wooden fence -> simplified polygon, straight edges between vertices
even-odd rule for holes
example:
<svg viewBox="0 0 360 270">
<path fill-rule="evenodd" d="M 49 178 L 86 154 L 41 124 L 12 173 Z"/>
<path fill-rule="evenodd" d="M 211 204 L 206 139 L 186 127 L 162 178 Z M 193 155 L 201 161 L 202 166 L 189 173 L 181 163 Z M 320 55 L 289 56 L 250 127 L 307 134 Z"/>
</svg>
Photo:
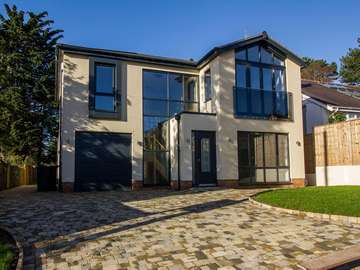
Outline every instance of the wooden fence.
<svg viewBox="0 0 360 270">
<path fill-rule="evenodd" d="M 32 185 L 36 184 L 36 168 L 31 166 L 17 167 L 19 166 L 11 166 L 0 162 L 0 190 L 2 190 L 22 185 Z"/>
<path fill-rule="evenodd" d="M 335 166 L 344 165 L 360 165 L 360 120 L 354 120 L 316 127 L 314 130 L 315 150 L 315 163 L 317 167 Z"/>
<path fill-rule="evenodd" d="M 304 136 L 304 146 L 305 166 L 305 173 L 308 174 L 314 174 L 316 170 L 315 169 L 315 153 L 314 138 L 313 134 L 309 134 Z"/>
</svg>

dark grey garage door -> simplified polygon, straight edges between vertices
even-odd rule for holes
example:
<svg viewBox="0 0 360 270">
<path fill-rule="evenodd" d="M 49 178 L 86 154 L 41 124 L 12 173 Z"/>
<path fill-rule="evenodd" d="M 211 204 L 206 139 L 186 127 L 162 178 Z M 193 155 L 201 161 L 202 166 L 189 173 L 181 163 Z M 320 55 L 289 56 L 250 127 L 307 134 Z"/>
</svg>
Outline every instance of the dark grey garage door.
<svg viewBox="0 0 360 270">
<path fill-rule="evenodd" d="M 106 190 L 115 189 L 124 186 L 129 186 L 131 183 L 131 135 L 129 134 L 93 132 L 76 132 L 75 141 L 75 191 Z"/>
</svg>

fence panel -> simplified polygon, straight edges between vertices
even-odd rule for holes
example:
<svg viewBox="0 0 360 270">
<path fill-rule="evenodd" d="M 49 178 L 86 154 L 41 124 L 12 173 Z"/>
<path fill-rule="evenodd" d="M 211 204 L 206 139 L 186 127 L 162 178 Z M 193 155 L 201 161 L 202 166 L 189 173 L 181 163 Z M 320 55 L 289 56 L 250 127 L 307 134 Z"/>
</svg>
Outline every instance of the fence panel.
<svg viewBox="0 0 360 270">
<path fill-rule="evenodd" d="M 317 185 L 352 185 L 350 184 L 360 185 L 360 124 L 360 120 L 353 120 L 344 122 L 316 127 L 314 129 L 316 177 Z"/>
<path fill-rule="evenodd" d="M 304 146 L 305 166 L 305 173 L 308 174 L 314 174 L 315 172 L 315 155 L 314 138 L 313 134 L 309 134 L 304 136 Z"/>
<path fill-rule="evenodd" d="M 0 190 L 8 189 L 14 187 L 22 185 L 32 185 L 36 184 L 37 177 L 37 170 L 35 167 L 29 166 L 20 167 L 16 166 L 10 166 L 4 163 L 0 163 Z"/>
</svg>

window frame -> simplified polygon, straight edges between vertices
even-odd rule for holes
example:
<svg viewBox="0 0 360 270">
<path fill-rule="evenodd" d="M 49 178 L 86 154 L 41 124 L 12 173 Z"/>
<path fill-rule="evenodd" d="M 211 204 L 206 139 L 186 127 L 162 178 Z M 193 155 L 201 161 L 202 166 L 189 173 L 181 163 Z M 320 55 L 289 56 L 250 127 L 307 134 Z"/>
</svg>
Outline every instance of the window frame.
<svg viewBox="0 0 360 270">
<path fill-rule="evenodd" d="M 118 61 L 113 59 L 103 58 L 99 58 L 91 57 L 89 60 L 89 118 L 101 119 L 108 120 L 115 120 L 126 121 L 126 83 L 126 74 L 123 74 L 126 69 L 122 67 L 122 63 Z M 111 93 L 97 92 L 96 86 L 97 66 L 106 66 L 113 67 L 113 92 Z M 97 96 L 110 97 L 114 97 L 114 111 L 100 110 L 96 108 L 95 104 Z"/>
<path fill-rule="evenodd" d="M 276 49 L 263 43 L 255 43 L 257 44 L 248 45 L 235 49 L 235 76 L 234 99 L 234 113 L 235 117 L 255 118 L 264 119 L 272 119 L 274 115 L 267 115 L 265 108 L 265 93 L 271 93 L 273 104 L 272 106 L 275 106 L 277 93 L 283 93 L 287 98 L 292 95 L 287 91 L 287 82 L 286 78 L 287 76 L 285 62 L 286 56 L 276 51 Z M 251 98 L 252 94 L 252 90 L 258 91 L 261 97 L 260 101 L 261 113 L 256 113 L 252 112 L 252 103 Z M 238 99 L 237 101 L 238 91 L 246 91 L 247 112 L 241 112 L 238 107 Z M 251 80 L 251 67 L 257 67 L 259 71 L 259 89 L 252 88 L 250 84 Z M 276 81 L 275 74 L 277 70 L 283 71 L 283 90 L 281 91 L 276 90 Z M 243 65 L 245 72 L 245 87 L 238 86 L 238 65 Z M 248 54 L 248 49 L 257 46 L 258 50 L 258 62 L 249 61 Z M 264 70 L 271 70 L 271 90 L 267 89 L 264 89 Z M 272 56 L 272 64 L 261 62 L 261 50 L 263 49 L 267 50 Z M 289 99 L 287 102 L 287 117 L 277 119 L 282 120 L 292 120 L 290 104 Z M 245 51 L 245 59 L 237 59 L 236 54 L 240 51 Z M 283 61 L 283 65 L 278 65 L 274 63 L 275 57 Z M 276 111 L 275 107 L 272 107 L 273 111 Z"/>
<path fill-rule="evenodd" d="M 205 103 L 211 100 L 212 100 L 212 83 L 211 68 L 208 68 L 204 73 L 204 101 Z M 208 78 L 210 81 L 210 85 L 208 85 L 207 80 Z"/>
<path fill-rule="evenodd" d="M 167 156 L 168 178 L 167 183 L 155 184 L 150 184 L 145 182 L 145 158 L 142 162 L 143 170 L 142 180 L 143 182 L 143 186 L 166 186 L 170 185 L 171 181 L 171 173 L 170 140 L 170 125 L 167 125 L 167 142 L 166 149 L 150 149 L 146 147 L 145 142 L 145 118 L 150 117 L 167 118 L 163 122 L 167 121 L 174 116 L 170 112 L 170 106 L 172 102 L 180 102 L 184 107 L 186 103 L 187 104 L 196 104 L 197 108 L 196 112 L 200 112 L 200 80 L 199 75 L 195 74 L 187 73 L 175 72 L 160 70 L 146 68 L 142 70 L 142 103 L 143 107 L 142 118 L 143 125 L 142 129 L 143 135 L 143 141 L 142 145 L 143 151 L 143 156 L 146 152 L 148 156 L 149 155 L 155 155 L 158 153 L 166 153 L 165 156 Z M 170 74 L 182 75 L 182 99 L 184 99 L 186 90 L 185 85 L 185 77 L 188 76 L 197 78 L 196 101 L 191 102 L 187 102 L 183 100 L 173 99 L 170 98 L 170 90 L 169 80 Z M 167 98 L 146 97 L 144 93 L 144 77 L 145 72 L 162 73 L 167 74 L 167 85 L 166 94 Z M 162 101 L 167 103 L 167 114 L 160 115 L 154 114 L 149 114 L 145 113 L 145 108 L 144 103 L 147 101 Z"/>
<path fill-rule="evenodd" d="M 265 132 L 243 131 L 237 131 L 237 141 L 238 163 L 238 180 L 240 185 L 251 185 L 274 184 L 278 184 L 291 183 L 291 179 L 290 175 L 291 169 L 290 158 L 290 154 L 289 133 L 273 132 Z M 262 166 L 256 166 L 256 164 L 252 164 L 252 160 L 251 157 L 254 153 L 251 153 L 250 136 L 255 134 L 261 135 L 262 139 Z M 275 135 L 276 155 L 276 166 L 266 166 L 266 153 L 264 135 Z M 248 164 L 246 165 L 240 165 L 240 160 L 241 160 L 239 148 L 240 134 L 244 134 L 247 136 L 248 152 L 248 158 L 247 156 Z M 285 135 L 287 139 L 287 166 L 280 166 L 279 153 L 279 135 L 281 136 Z M 256 177 L 250 173 L 250 181 L 247 183 L 240 181 L 241 169 L 246 169 L 251 172 L 255 172 L 258 168 L 263 171 L 263 182 L 256 182 Z M 277 180 L 276 182 L 272 181 L 268 182 L 266 180 L 266 169 L 276 169 Z M 287 169 L 289 173 L 289 181 L 280 181 L 279 174 L 279 169 Z"/>
<path fill-rule="evenodd" d="M 94 89 L 94 110 L 97 112 L 103 112 L 112 113 L 116 112 L 116 91 L 117 93 L 116 86 L 116 65 L 114 64 L 98 62 L 94 62 L 94 78 L 95 82 Z M 98 66 L 107 67 L 111 67 L 112 69 L 112 92 L 110 93 L 102 92 L 98 92 L 97 85 L 96 87 L 98 75 L 97 72 L 97 67 L 100 67 Z M 100 96 L 101 97 L 113 97 L 113 109 L 112 111 L 97 109 L 96 106 L 96 98 Z"/>
</svg>

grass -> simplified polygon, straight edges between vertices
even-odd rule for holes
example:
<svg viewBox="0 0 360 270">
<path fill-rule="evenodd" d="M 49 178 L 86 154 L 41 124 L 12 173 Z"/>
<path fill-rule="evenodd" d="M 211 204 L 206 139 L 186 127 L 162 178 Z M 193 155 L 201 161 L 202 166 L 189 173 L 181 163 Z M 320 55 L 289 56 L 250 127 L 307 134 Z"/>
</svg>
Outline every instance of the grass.
<svg viewBox="0 0 360 270">
<path fill-rule="evenodd" d="M 8 270 L 13 259 L 14 255 L 14 254 L 9 245 L 5 244 L 0 242 L 0 270 Z"/>
<path fill-rule="evenodd" d="M 310 212 L 332 214 L 339 215 L 360 217 L 360 186 L 334 186 L 330 187 L 309 187 L 294 189 L 283 189 L 275 190 L 259 194 L 255 199 L 260 202 L 274 206 L 283 208 L 292 209 Z"/>
</svg>

